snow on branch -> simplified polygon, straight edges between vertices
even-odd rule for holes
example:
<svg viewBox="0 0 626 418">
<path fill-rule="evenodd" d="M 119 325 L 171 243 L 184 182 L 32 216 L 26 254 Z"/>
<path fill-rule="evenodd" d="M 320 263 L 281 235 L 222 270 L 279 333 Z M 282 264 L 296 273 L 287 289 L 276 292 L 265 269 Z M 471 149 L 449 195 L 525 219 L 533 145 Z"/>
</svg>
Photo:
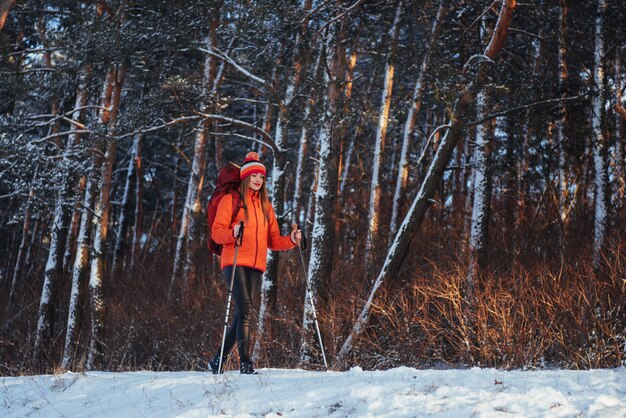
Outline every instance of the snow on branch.
<svg viewBox="0 0 626 418">
<path fill-rule="evenodd" d="M 269 143 L 262 140 L 261 139 L 249 136 L 236 133 L 212 132 L 211 131 L 211 135 L 220 136 L 232 136 L 243 139 L 252 141 L 258 143 L 267 147 L 273 152 L 274 150 L 273 145 Z"/>
<path fill-rule="evenodd" d="M 235 126 L 245 128 L 259 134 L 265 138 L 268 146 L 272 148 L 274 152 L 283 152 L 284 150 L 278 147 L 275 142 L 271 135 L 264 130 L 254 125 L 247 122 L 241 120 L 228 117 L 221 115 L 212 114 L 208 114 L 197 112 L 197 114 L 207 119 L 220 121 L 229 123 Z"/>
<path fill-rule="evenodd" d="M 203 48 L 196 48 L 200 51 L 215 57 L 223 61 L 228 63 L 240 72 L 249 78 L 253 79 L 261 84 L 266 84 L 265 80 L 253 74 L 249 71 L 245 69 L 227 55 L 218 49 L 214 47 L 213 49 L 218 52 L 216 52 Z"/>
<path fill-rule="evenodd" d="M 34 144 L 38 144 L 47 141 L 47 140 L 63 136 L 74 134 L 80 134 L 91 133 L 92 131 L 87 129 L 83 130 L 82 129 L 80 130 L 74 129 L 67 131 L 54 133 L 45 137 L 35 140 L 34 140 L 30 143 Z"/>
<path fill-rule="evenodd" d="M 137 130 L 116 137 L 116 139 L 123 139 L 141 133 L 147 133 L 163 129 L 176 124 L 194 121 L 214 120 L 224 122 L 231 125 L 250 130 L 262 136 L 266 141 L 234 133 L 228 133 L 228 135 L 238 136 L 244 138 L 253 140 L 269 147 L 275 152 L 280 152 L 285 151 L 276 145 L 274 140 L 271 135 L 264 130 L 250 123 L 237 119 L 221 115 L 211 114 L 207 114 L 200 112 L 196 112 L 198 115 L 185 116 L 168 121 L 155 126 L 143 127 Z"/>
<path fill-rule="evenodd" d="M 547 99 L 519 106 L 502 111 L 497 113 L 491 114 L 479 120 L 466 123 L 465 126 L 472 126 L 481 124 L 487 121 L 497 117 L 504 116 L 508 114 L 527 109 L 544 104 L 556 102 L 562 102 L 571 101 L 586 97 L 588 94 L 583 94 L 579 95 L 562 98 Z"/>
<path fill-rule="evenodd" d="M 159 125 L 147 127 L 141 127 L 140 129 L 115 137 L 118 139 L 123 139 L 138 134 L 142 134 L 155 131 L 166 128 L 170 126 L 191 121 L 196 121 L 202 118 L 199 116 L 185 116 L 183 117 L 177 118 L 163 123 Z"/>
</svg>

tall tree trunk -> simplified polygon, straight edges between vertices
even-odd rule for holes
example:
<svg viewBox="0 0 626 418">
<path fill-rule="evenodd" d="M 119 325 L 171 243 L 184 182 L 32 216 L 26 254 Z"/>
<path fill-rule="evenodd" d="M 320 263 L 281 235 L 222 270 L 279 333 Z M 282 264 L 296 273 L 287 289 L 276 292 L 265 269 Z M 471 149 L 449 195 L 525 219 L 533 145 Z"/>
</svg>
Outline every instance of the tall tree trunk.
<svg viewBox="0 0 626 418">
<path fill-rule="evenodd" d="M 468 278 L 467 288 L 469 299 L 473 298 L 476 279 L 486 266 L 486 259 L 488 232 L 490 198 L 489 183 L 489 172 L 488 168 L 490 151 L 490 141 L 487 122 L 477 126 L 476 142 L 474 150 L 473 165 L 474 172 L 473 203 L 471 221 L 469 246 L 472 261 Z M 477 119 L 481 120 L 485 117 L 488 106 L 486 94 L 481 90 L 476 96 Z"/>
<path fill-rule="evenodd" d="M 378 123 L 375 140 L 372 170 L 372 177 L 370 185 L 370 193 L 368 219 L 368 231 L 366 239 L 365 254 L 364 260 L 366 265 L 370 265 L 372 251 L 375 250 L 374 243 L 379 241 L 380 206 L 381 194 L 381 175 L 388 122 L 391 102 L 398 39 L 400 27 L 400 20 L 403 10 L 404 2 L 399 0 L 394 21 L 388 35 L 390 48 L 387 57 L 385 67 L 385 77 L 378 117 Z"/>
<path fill-rule="evenodd" d="M 466 198 L 465 202 L 464 213 L 467 214 L 471 213 L 473 205 L 473 198 L 475 179 L 475 153 L 471 151 L 472 147 L 470 143 L 470 138 L 472 144 L 476 144 L 476 138 L 477 132 L 475 127 L 468 129 L 466 136 L 466 142 L 464 144 L 465 154 L 470 155 L 469 160 L 468 174 L 466 182 L 467 186 L 465 197 Z M 465 215 L 464 219 L 463 230 L 463 244 L 469 248 L 469 240 L 471 228 L 471 217 Z"/>
<path fill-rule="evenodd" d="M 73 243 L 77 233 L 78 229 L 78 225 L 80 218 L 80 214 L 79 209 L 75 207 L 72 211 L 71 219 L 68 230 L 68 235 L 66 239 L 67 245 L 66 244 L 63 260 L 63 270 L 66 271 L 68 270 L 74 254 L 74 247 Z M 81 177 L 77 185 L 76 195 L 79 196 L 83 193 L 85 185 L 83 176 Z"/>
<path fill-rule="evenodd" d="M 452 110 L 449 127 L 436 152 L 420 189 L 401 225 L 389 250 L 383 266 L 375 282 L 368 298 L 348 337 L 341 348 L 337 361 L 341 365 L 345 366 L 353 346 L 354 339 L 363 332 L 368 321 L 372 304 L 377 291 L 386 278 L 397 277 L 401 267 L 410 249 L 412 240 L 416 234 L 427 210 L 431 203 L 431 199 L 440 183 L 444 171 L 462 133 L 468 109 L 481 89 L 486 70 L 485 62 L 492 63 L 504 43 L 516 3 L 516 0 L 503 0 L 499 17 L 490 42 L 483 56 L 476 65 L 473 79 L 469 80 L 457 98 Z"/>
<path fill-rule="evenodd" d="M 71 177 L 70 169 L 64 169 L 61 182 L 58 186 L 52 228 L 50 236 L 50 247 L 45 268 L 42 292 L 40 298 L 37 327 L 35 333 L 33 355 L 33 363 L 35 367 L 41 364 L 42 356 L 42 345 L 45 344 L 47 349 L 44 355 L 47 359 L 50 340 L 53 333 L 53 324 L 55 313 L 54 298 L 58 285 L 63 277 L 63 262 L 67 236 L 67 231 L 70 213 L 66 201 L 70 191 Z M 39 22 L 40 26 L 40 34 L 43 44 L 47 44 L 45 28 L 47 23 L 41 18 Z M 49 51 L 44 54 L 44 61 L 46 68 L 53 69 L 51 55 Z M 51 104 L 51 115 L 59 114 L 58 102 L 55 96 Z M 55 122 L 51 127 L 48 136 L 58 133 L 60 129 L 59 123 Z M 52 139 L 58 149 L 63 149 L 62 140 L 58 135 Z M 64 151 L 60 159 L 65 159 L 66 155 Z"/>
<path fill-rule="evenodd" d="M 9 298 L 8 305 L 10 306 L 13 300 L 16 285 L 22 273 L 22 267 L 24 263 L 24 259 L 26 258 L 27 246 L 27 242 L 30 231 L 31 217 L 31 211 L 32 201 L 35 193 L 34 184 L 38 175 L 38 167 L 36 167 L 33 177 L 24 211 L 24 218 L 22 226 L 22 234 L 11 282 L 9 292 Z"/>
<path fill-rule="evenodd" d="M 615 197 L 618 210 L 624 207 L 624 201 L 626 181 L 626 165 L 624 149 L 624 135 L 623 131 L 625 115 L 623 116 L 616 112 L 615 119 L 615 169 L 616 183 Z M 616 102 L 619 106 L 622 106 L 622 65 L 621 61 L 622 57 L 620 48 L 617 47 L 615 61 L 615 80 Z"/>
<path fill-rule="evenodd" d="M 142 134 L 140 133 L 135 135 L 126 174 L 126 178 L 120 211 L 120 215 L 117 221 L 117 229 L 115 235 L 115 243 L 113 255 L 112 270 L 112 276 L 114 280 L 119 278 L 124 268 L 125 262 L 124 258 L 127 251 L 125 243 L 128 241 L 128 225 L 130 221 L 130 216 L 131 206 L 130 202 L 133 183 L 137 174 L 135 170 L 139 148 L 139 144 Z"/>
<path fill-rule="evenodd" d="M 302 198 L 303 179 L 302 174 L 304 170 L 304 160 L 308 152 L 309 142 L 309 132 L 311 128 L 312 119 L 312 109 L 315 104 L 319 92 L 315 91 L 311 91 L 310 96 L 306 101 L 303 117 L 303 123 L 300 131 L 300 135 L 295 173 L 293 202 L 292 205 L 292 221 L 302 224 L 303 229 L 305 227 L 304 222 L 305 205 L 303 205 Z M 312 72 L 312 76 L 314 80 L 318 80 L 318 72 L 320 65 L 322 54 L 318 53 L 315 65 Z M 321 44 L 318 49 L 321 51 Z"/>
<path fill-rule="evenodd" d="M 400 214 L 400 205 L 404 200 L 408 181 L 410 165 L 409 158 L 409 150 L 418 115 L 420 111 L 423 94 L 426 86 L 424 82 L 429 65 L 433 46 L 440 30 L 441 24 L 446 12 L 445 0 L 440 0 L 438 11 L 432 23 L 430 36 L 427 41 L 418 74 L 415 84 L 410 108 L 409 108 L 404 126 L 400 158 L 398 164 L 398 172 L 393 199 L 390 226 L 390 232 L 394 235 L 397 231 L 397 225 Z"/>
<path fill-rule="evenodd" d="M 138 134 L 136 141 L 136 151 L 134 164 L 135 168 L 135 207 L 132 244 L 130 253 L 131 261 L 130 267 L 131 275 L 135 270 L 136 263 L 140 254 L 143 217 L 143 185 L 142 178 L 143 174 L 142 169 L 142 150 L 143 134 Z"/>
<path fill-rule="evenodd" d="M 287 206 L 285 200 L 285 192 L 287 155 L 283 147 L 288 143 L 287 137 L 288 131 L 287 125 L 293 102 L 296 97 L 296 92 L 299 87 L 302 74 L 303 65 L 301 53 L 303 38 L 306 34 L 306 26 L 302 25 L 300 33 L 296 34 L 293 68 L 288 77 L 287 85 L 283 99 L 278 105 L 278 111 L 274 141 L 275 145 L 271 179 L 272 183 L 269 198 L 275 210 L 279 227 L 282 227 L 287 220 Z M 253 352 L 253 356 L 256 360 L 260 353 L 260 340 L 264 333 L 268 314 L 272 315 L 276 314 L 276 299 L 279 253 L 268 251 L 267 260 L 267 268 L 262 277 L 261 298 L 258 321 L 258 335 Z M 311 4 L 308 0 L 304 5 L 303 14 L 307 13 Z"/>
<path fill-rule="evenodd" d="M 91 320 L 91 336 L 86 368 L 90 370 L 99 367 L 104 358 L 105 324 L 105 314 L 104 285 L 106 258 L 105 248 L 108 234 L 110 209 L 110 195 L 115 154 L 117 142 L 114 138 L 116 131 L 115 127 L 121 98 L 122 88 L 125 80 L 126 68 L 118 64 L 110 73 L 106 83 L 111 85 L 105 87 L 103 106 L 106 110 L 102 112 L 101 121 L 107 128 L 107 134 L 104 159 L 96 172 L 98 196 L 97 195 L 94 211 L 95 222 L 93 243 L 90 266 L 89 293 Z M 111 95 L 107 96 L 110 90 Z"/>
<path fill-rule="evenodd" d="M 67 370 L 74 364 L 78 347 L 77 341 L 80 330 L 80 301 L 84 296 L 81 294 L 89 272 L 89 242 L 90 228 L 93 217 L 92 206 L 95 192 L 91 178 L 88 178 L 85 188 L 84 198 L 82 207 L 80 211 L 81 215 L 80 224 L 76 245 L 76 253 L 72 273 L 71 293 L 69 302 L 65 344 L 61 364 L 61 368 Z"/>
<path fill-rule="evenodd" d="M 71 132 L 68 137 L 68 142 L 69 146 L 77 146 L 80 142 L 82 135 L 78 126 L 77 126 L 83 119 L 84 112 L 83 107 L 87 104 L 88 96 L 87 83 L 91 75 L 92 68 L 88 66 L 79 74 L 74 110 L 72 113 L 72 120 L 75 122 L 71 124 L 70 130 Z M 75 207 L 73 214 L 71 226 L 69 229 L 67 241 L 70 244 L 76 236 L 78 224 L 80 216 L 80 211 Z M 67 245 L 65 250 L 63 267 L 66 272 L 71 264 L 73 245 Z M 78 195 L 82 194 L 85 186 L 83 176 L 79 181 L 79 191 Z"/>
<path fill-rule="evenodd" d="M 562 103 L 560 118 L 557 124 L 556 136 L 555 141 L 559 150 L 558 197 L 559 221 L 558 241 L 561 264 L 565 265 L 565 226 L 567 222 L 567 209 L 570 198 L 569 193 L 569 186 L 566 162 L 567 158 L 565 148 L 566 137 L 565 139 L 564 129 L 568 122 L 567 117 L 567 106 L 565 100 Z M 568 70 L 566 61 L 567 49 L 566 40 L 567 28 L 568 0 L 561 0 L 560 5 L 560 30 L 558 38 L 558 63 L 559 67 L 558 84 L 559 93 L 561 98 L 567 97 L 565 86 L 568 76 Z"/>
<path fill-rule="evenodd" d="M 607 200 L 608 181 L 606 155 L 606 142 L 602 130 L 602 115 L 604 79 L 605 75 L 603 66 L 604 48 L 603 36 L 604 16 L 607 7 L 606 0 L 598 0 L 595 21 L 594 73 L 594 87 L 592 97 L 592 112 L 591 119 L 593 156 L 595 175 L 595 204 L 594 227 L 593 260 L 593 266 L 598 270 L 602 257 L 602 251 L 605 244 L 608 215 Z"/>
<path fill-rule="evenodd" d="M 473 188 L 473 200 L 469 241 L 470 267 L 467 278 L 467 299 L 474 303 L 474 293 L 476 282 L 482 271 L 486 266 L 490 197 L 490 174 L 488 169 L 490 154 L 489 149 L 490 145 L 489 130 L 487 124 L 492 122 L 486 122 L 476 126 L 476 137 L 473 158 L 474 181 Z M 476 113 L 478 121 L 484 119 L 489 105 L 487 93 L 481 89 L 476 96 Z M 480 29 L 481 45 L 486 36 L 487 29 L 485 25 L 485 17 L 483 16 Z"/>
<path fill-rule="evenodd" d="M 345 152 L 342 145 L 341 153 L 340 172 L 339 200 L 341 203 L 344 195 L 345 186 L 350 170 L 352 158 L 352 154 L 355 147 L 356 138 L 360 135 L 365 119 L 362 115 L 357 115 L 357 124 L 351 137 L 350 142 Z M 352 48 L 348 62 L 346 72 L 345 93 L 346 99 L 344 103 L 344 112 L 349 113 L 349 104 L 354 83 L 354 71 L 357 61 L 357 49 L 358 45 L 355 43 Z M 373 83 L 375 70 L 370 79 L 366 92 L 365 97 L 369 97 Z M 343 146 L 343 138 L 342 143 Z"/>
<path fill-rule="evenodd" d="M 319 158 L 319 181 L 315 196 L 315 213 L 314 222 L 311 238 L 309 266 L 307 274 L 311 284 L 311 296 L 305 299 L 303 319 L 303 328 L 304 336 L 301 348 L 301 361 L 306 364 L 309 360 L 311 347 L 307 341 L 312 334 L 313 320 L 313 304 L 321 292 L 325 283 L 332 275 L 334 256 L 333 250 L 334 236 L 333 211 L 335 210 L 338 181 L 339 155 L 339 138 L 336 131 L 342 79 L 344 75 L 344 65 L 345 55 L 340 37 L 341 32 L 335 23 L 329 29 L 326 40 L 325 49 L 326 70 L 324 75 L 327 80 L 327 89 L 324 114 L 322 118 L 319 140 L 320 147 Z"/>
<path fill-rule="evenodd" d="M 207 144 L 208 128 L 212 122 L 207 120 L 199 122 L 196 128 L 193 163 L 191 169 L 177 242 L 172 275 L 171 279 L 169 297 L 182 271 L 184 277 L 182 287 L 186 289 L 190 281 L 195 279 L 195 269 L 193 264 L 194 254 L 202 245 L 200 238 L 200 219 L 203 212 L 202 193 L 207 157 Z M 217 85 L 214 82 L 217 71 L 217 60 L 213 55 L 207 54 L 204 65 L 203 93 L 205 101 L 208 103 L 209 96 L 213 93 L 212 88 Z M 219 4 L 215 11 L 210 29 L 210 33 L 205 41 L 208 52 L 217 47 L 217 30 L 219 26 Z"/>
</svg>

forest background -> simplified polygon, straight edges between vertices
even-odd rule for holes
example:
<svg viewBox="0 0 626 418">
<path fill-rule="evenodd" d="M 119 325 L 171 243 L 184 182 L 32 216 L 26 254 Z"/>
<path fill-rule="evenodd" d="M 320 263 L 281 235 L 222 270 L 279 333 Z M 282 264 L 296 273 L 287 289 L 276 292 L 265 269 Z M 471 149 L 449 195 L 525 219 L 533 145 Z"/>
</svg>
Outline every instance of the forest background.
<svg viewBox="0 0 626 418">
<path fill-rule="evenodd" d="M 261 293 L 254 356 L 259 367 L 321 367 L 322 358 L 315 330 L 315 311 L 330 366 L 341 369 L 357 363 L 364 368 L 485 366 L 505 368 L 610 368 L 624 363 L 626 318 L 624 73 L 626 4 L 620 0 L 451 1 L 447 0 L 134 1 L 1 0 L 0 17 L 0 374 L 7 375 L 63 370 L 201 370 L 221 339 L 227 291 L 217 260 L 206 248 L 206 205 L 220 168 L 230 161 L 240 163 L 248 150 L 258 151 L 267 167 L 270 196 L 285 235 L 293 222 L 303 226 L 309 249 L 270 255 Z"/>
</svg>

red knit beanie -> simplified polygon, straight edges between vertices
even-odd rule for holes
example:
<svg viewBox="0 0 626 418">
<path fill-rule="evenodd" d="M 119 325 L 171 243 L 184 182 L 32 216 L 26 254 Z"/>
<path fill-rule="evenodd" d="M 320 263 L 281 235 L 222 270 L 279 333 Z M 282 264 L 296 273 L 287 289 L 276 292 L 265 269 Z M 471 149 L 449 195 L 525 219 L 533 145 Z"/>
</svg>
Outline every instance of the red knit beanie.
<svg viewBox="0 0 626 418">
<path fill-rule="evenodd" d="M 242 181 L 247 177 L 254 173 L 262 173 L 265 177 L 266 173 L 266 169 L 264 165 L 259 162 L 259 155 L 255 152 L 249 152 L 246 156 L 242 165 L 240 169 L 240 177 Z"/>
</svg>

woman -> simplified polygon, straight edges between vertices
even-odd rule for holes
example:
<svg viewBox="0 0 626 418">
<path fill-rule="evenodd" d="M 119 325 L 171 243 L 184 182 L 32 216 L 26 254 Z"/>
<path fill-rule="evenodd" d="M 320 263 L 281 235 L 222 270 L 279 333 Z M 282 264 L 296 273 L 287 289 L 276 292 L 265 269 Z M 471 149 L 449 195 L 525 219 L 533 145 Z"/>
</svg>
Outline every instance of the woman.
<svg viewBox="0 0 626 418">
<path fill-rule="evenodd" d="M 290 250 L 301 243 L 301 231 L 294 225 L 289 236 L 281 236 L 273 208 L 268 199 L 265 181 L 266 169 L 259 159 L 257 153 L 248 153 L 240 170 L 241 185 L 240 189 L 241 203 L 233 222 L 233 195 L 226 195 L 220 201 L 211 232 L 212 239 L 223 246 L 221 257 L 221 267 L 228 286 L 230 284 L 234 261 L 236 240 L 240 245 L 238 250 L 232 291 L 235 302 L 235 312 L 233 320 L 226 333 L 222 363 L 237 341 L 240 363 L 240 373 L 245 374 L 256 374 L 250 358 L 250 334 L 253 304 L 262 274 L 266 269 L 266 259 L 267 249 L 276 250 Z M 208 362 L 212 372 L 217 375 L 220 361 L 220 351 Z M 244 225 L 242 238 L 238 240 L 242 220 Z"/>
</svg>

